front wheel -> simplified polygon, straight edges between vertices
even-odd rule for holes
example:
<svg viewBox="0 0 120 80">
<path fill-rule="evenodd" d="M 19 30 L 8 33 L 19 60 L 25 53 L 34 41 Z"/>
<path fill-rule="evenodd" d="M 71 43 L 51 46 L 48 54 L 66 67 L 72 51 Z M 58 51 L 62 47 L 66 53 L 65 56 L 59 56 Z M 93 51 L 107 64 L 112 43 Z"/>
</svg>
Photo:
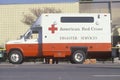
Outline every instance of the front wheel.
<svg viewBox="0 0 120 80">
<path fill-rule="evenodd" d="M 13 50 L 15 51 L 11 51 L 9 57 L 9 59 L 10 63 L 15 64 L 21 64 L 23 61 L 23 57 L 21 52 L 17 50 Z"/>
<path fill-rule="evenodd" d="M 85 61 L 86 57 L 85 52 L 80 50 L 76 50 L 78 51 L 73 52 L 71 59 L 71 62 L 77 64 L 81 64 Z"/>
</svg>

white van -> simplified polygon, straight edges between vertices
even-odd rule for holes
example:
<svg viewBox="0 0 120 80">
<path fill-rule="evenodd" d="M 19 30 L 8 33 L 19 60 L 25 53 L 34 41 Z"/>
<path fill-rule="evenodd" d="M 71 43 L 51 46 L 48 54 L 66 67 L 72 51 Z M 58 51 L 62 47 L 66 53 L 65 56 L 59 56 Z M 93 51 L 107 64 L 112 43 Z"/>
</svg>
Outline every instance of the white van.
<svg viewBox="0 0 120 80">
<path fill-rule="evenodd" d="M 69 58 L 72 63 L 83 63 L 86 58 L 106 58 L 111 56 L 111 46 L 112 48 L 111 41 L 111 31 L 110 14 L 106 13 L 98 13 L 84 14 L 86 13 L 80 14 L 70 14 L 58 13 L 56 14 L 42 14 L 27 32 L 24 34 L 20 40 L 11 41 L 7 42 L 6 47 L 7 52 L 9 57 L 10 62 L 14 63 L 14 64 L 23 62 L 24 58 L 29 57 L 35 57 L 33 58 L 41 57 L 48 58 L 46 57 L 57 58 Z M 31 37 L 32 35 L 32 39 Z"/>
</svg>

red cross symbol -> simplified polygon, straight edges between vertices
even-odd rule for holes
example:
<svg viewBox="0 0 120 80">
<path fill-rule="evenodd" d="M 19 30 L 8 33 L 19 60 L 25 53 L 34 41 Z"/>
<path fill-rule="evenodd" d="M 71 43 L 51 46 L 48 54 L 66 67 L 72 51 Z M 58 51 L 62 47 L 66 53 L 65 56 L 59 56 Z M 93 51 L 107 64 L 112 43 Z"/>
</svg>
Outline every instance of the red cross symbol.
<svg viewBox="0 0 120 80">
<path fill-rule="evenodd" d="M 55 29 L 57 32 L 58 28 L 56 26 L 55 28 L 55 24 L 52 24 L 51 27 L 47 28 L 53 33 L 55 33 Z"/>
</svg>

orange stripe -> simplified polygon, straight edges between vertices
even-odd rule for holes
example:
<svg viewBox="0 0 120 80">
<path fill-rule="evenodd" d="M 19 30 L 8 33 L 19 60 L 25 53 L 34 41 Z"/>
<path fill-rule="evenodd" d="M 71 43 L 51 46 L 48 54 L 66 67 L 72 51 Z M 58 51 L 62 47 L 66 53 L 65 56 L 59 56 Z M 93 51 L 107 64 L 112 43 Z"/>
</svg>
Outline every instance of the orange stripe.
<svg viewBox="0 0 120 80">
<path fill-rule="evenodd" d="M 70 49 L 70 47 L 74 46 L 78 47 L 81 46 L 88 47 L 88 51 L 111 51 L 111 46 L 112 48 L 111 43 L 51 43 L 45 44 L 44 42 L 43 47 L 43 51 L 49 51 L 53 50 L 58 51 L 69 51 Z"/>
<path fill-rule="evenodd" d="M 41 54 L 44 56 L 48 56 L 61 57 L 70 56 L 71 52 L 70 53 L 70 49 L 73 45 L 74 47 L 77 46 L 75 47 L 83 46 L 88 47 L 88 52 L 109 52 L 111 51 L 111 47 L 112 47 L 110 43 L 78 43 L 80 44 L 74 43 L 47 43 L 49 44 L 45 43 L 44 44 L 40 45 L 42 44 L 7 44 L 6 47 L 7 52 L 9 52 L 9 50 L 13 48 L 17 48 L 21 50 L 23 53 L 23 55 L 28 57 L 41 56 Z"/>
<path fill-rule="evenodd" d="M 110 52 L 111 50 L 111 44 L 109 43 L 78 43 L 80 44 L 74 43 L 64 43 L 66 44 L 62 43 L 64 44 L 58 43 L 52 43 L 54 44 L 50 43 L 52 44 L 49 43 L 48 44 L 44 44 L 43 47 L 43 52 L 44 50 L 43 54 L 44 52 L 43 56 L 48 56 L 61 57 L 70 56 L 71 54 L 70 48 L 73 47 L 71 46 L 77 47 L 81 46 L 88 47 L 88 52 L 102 52 L 100 53 L 105 52 Z M 99 55 L 98 53 L 97 55 Z"/>
</svg>

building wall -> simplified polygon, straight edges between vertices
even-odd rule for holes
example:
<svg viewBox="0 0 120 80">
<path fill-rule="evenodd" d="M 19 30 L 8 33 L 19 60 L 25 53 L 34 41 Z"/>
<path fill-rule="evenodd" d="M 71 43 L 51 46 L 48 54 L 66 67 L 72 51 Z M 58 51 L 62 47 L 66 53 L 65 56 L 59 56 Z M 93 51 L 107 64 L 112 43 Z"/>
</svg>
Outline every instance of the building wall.
<svg viewBox="0 0 120 80">
<path fill-rule="evenodd" d="M 35 8 L 43 8 L 48 7 L 52 8 L 59 9 L 64 13 L 79 13 L 79 6 L 78 2 L 74 2 L 76 3 L 59 3 L 43 4 L 16 4 L 10 5 L 12 4 L 8 5 L 0 5 L 0 46 L 4 46 L 5 43 L 10 40 L 14 40 L 19 38 L 20 36 L 21 35 L 25 33 L 25 32 L 29 27 L 29 26 L 25 24 L 21 21 L 24 17 L 22 16 L 25 14 L 31 14 L 30 9 Z"/>
</svg>

